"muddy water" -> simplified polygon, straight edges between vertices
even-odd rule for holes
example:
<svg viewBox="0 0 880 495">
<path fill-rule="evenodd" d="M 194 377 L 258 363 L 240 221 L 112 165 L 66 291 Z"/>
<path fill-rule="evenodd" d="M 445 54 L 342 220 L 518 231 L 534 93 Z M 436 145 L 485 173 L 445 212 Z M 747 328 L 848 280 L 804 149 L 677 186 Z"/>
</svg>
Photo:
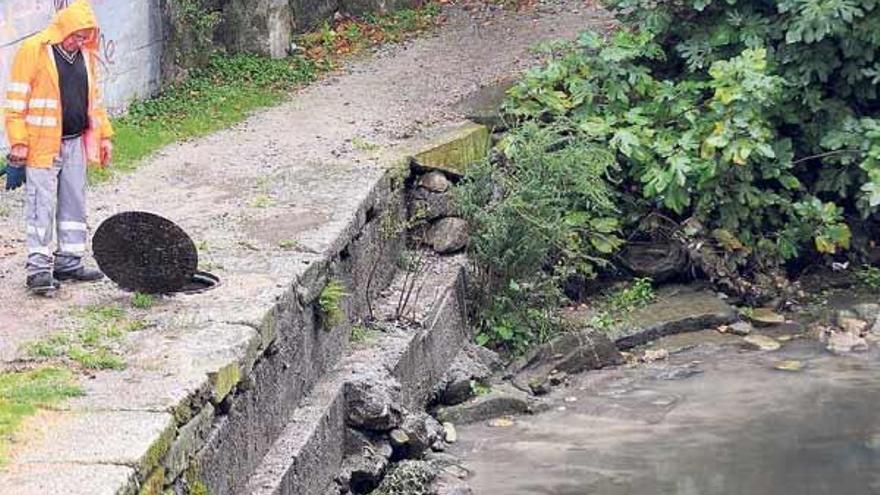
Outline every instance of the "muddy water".
<svg viewBox="0 0 880 495">
<path fill-rule="evenodd" d="M 481 424 L 459 428 L 461 440 L 455 451 L 473 473 L 470 482 L 476 494 L 631 495 L 675 494 L 680 495 L 745 495 L 880 494 L 880 354 L 874 352 L 844 357 L 831 356 L 814 341 L 795 339 L 785 343 L 783 349 L 772 352 L 744 350 L 738 337 L 703 332 L 653 344 L 668 349 L 686 349 L 661 362 L 599 371 L 574 377 L 568 387 L 553 393 L 554 410 L 536 416 L 515 418 L 514 426 L 494 428 Z M 784 360 L 795 360 L 803 364 L 802 371 L 781 371 L 774 367 Z"/>
</svg>

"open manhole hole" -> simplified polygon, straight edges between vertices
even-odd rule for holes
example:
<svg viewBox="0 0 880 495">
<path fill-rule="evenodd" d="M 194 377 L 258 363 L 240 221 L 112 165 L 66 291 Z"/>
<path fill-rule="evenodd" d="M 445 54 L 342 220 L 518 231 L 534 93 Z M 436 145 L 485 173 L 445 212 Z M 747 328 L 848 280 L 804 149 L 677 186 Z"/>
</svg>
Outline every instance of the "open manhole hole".
<svg viewBox="0 0 880 495">
<path fill-rule="evenodd" d="M 149 212 L 133 211 L 113 215 L 102 223 L 96 231 L 93 240 L 94 256 L 99 267 L 110 279 L 124 289 L 151 294 L 170 293 L 198 293 L 217 287 L 221 281 L 213 274 L 198 270 L 198 254 L 195 244 L 185 231 L 169 220 Z"/>
</svg>

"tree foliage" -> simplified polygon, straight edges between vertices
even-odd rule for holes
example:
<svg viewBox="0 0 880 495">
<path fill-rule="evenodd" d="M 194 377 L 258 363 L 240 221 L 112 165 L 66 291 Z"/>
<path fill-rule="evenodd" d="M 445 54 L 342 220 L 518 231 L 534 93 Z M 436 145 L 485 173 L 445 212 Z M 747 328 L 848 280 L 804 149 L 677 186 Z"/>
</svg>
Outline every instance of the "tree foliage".
<svg viewBox="0 0 880 495">
<path fill-rule="evenodd" d="M 506 111 L 519 120 L 566 127 L 591 144 L 607 146 L 617 154 L 624 191 L 639 197 L 642 211 L 661 211 L 678 220 L 695 219 L 729 250 L 742 250 L 777 259 L 788 259 L 811 252 L 836 253 L 850 246 L 851 219 L 871 217 L 880 205 L 880 101 L 877 89 L 880 82 L 880 2 L 873 0 L 671 0 L 606 0 L 623 25 L 606 38 L 588 32 L 566 47 L 555 47 L 556 56 L 542 68 L 532 70 L 512 92 Z"/>
</svg>

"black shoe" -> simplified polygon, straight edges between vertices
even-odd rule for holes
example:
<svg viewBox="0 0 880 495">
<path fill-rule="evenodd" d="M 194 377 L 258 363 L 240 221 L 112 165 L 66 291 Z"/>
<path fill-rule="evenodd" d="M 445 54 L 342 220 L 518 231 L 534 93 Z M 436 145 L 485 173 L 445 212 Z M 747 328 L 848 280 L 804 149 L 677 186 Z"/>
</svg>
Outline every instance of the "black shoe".
<svg viewBox="0 0 880 495">
<path fill-rule="evenodd" d="M 104 276 L 100 270 L 81 267 L 75 270 L 62 272 L 56 271 L 54 273 L 54 277 L 60 281 L 69 280 L 85 282 L 90 282 L 102 279 Z"/>
<path fill-rule="evenodd" d="M 55 292 L 60 286 L 60 282 L 53 277 L 49 272 L 42 272 L 27 276 L 26 285 L 28 290 L 37 295 L 48 295 Z"/>
</svg>

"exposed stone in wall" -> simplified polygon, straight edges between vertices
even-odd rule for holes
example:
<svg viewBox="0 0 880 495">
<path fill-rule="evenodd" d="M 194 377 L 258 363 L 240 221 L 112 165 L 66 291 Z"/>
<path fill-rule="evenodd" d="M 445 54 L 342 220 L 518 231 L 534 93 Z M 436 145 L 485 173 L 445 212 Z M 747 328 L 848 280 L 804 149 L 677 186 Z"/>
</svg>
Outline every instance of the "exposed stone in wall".
<svg viewBox="0 0 880 495">
<path fill-rule="evenodd" d="M 186 75 L 187 69 L 205 65 L 212 50 L 215 30 L 220 20 L 220 0 L 160 0 L 164 38 L 164 43 L 161 59 L 161 81 L 165 84 L 180 80 Z M 198 17 L 199 21 L 194 23 L 194 17 Z"/>
<path fill-rule="evenodd" d="M 311 30 L 318 27 L 326 20 L 331 19 L 335 12 L 340 10 L 340 0 L 289 0 L 290 9 L 292 13 L 292 17 L 293 27 L 295 32 L 303 32 Z"/>
<path fill-rule="evenodd" d="M 282 58 L 287 56 L 291 41 L 291 33 L 293 29 L 293 18 L 288 0 L 227 0 L 223 8 L 224 16 L 221 31 L 224 43 L 231 52 L 248 52 L 257 53 L 275 58 Z"/>
</svg>

